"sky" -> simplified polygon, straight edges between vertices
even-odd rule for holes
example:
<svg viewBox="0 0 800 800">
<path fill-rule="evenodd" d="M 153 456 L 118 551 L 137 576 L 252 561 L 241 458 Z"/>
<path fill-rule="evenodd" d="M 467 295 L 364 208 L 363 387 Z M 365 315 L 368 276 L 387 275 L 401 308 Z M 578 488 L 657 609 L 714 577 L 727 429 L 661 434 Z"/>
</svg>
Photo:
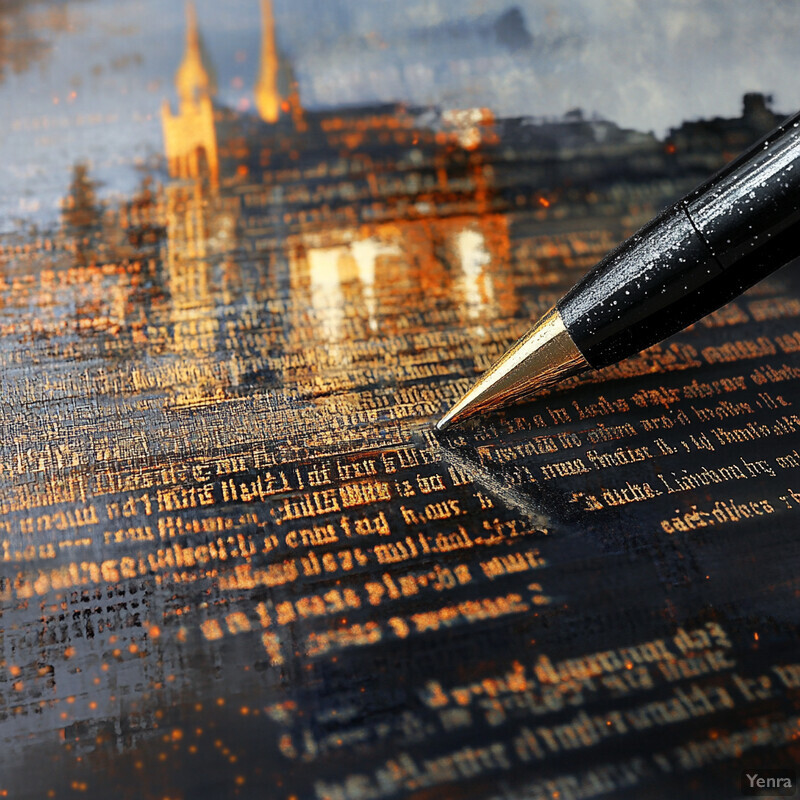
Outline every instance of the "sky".
<svg viewBox="0 0 800 800">
<path fill-rule="evenodd" d="M 685 119 L 738 115 L 744 91 L 774 93 L 776 109 L 790 113 L 800 106 L 800 9 L 794 0 L 411 0 L 273 0 L 279 44 L 292 60 L 306 107 L 328 107 L 379 100 L 455 108 L 485 105 L 501 116 L 553 117 L 577 107 L 632 128 L 662 134 Z M 49 46 L 44 58 L 19 74 L 9 73 L 0 85 L 0 150 L 0 232 L 16 229 L 24 219 L 52 217 L 76 160 L 88 160 L 106 195 L 129 192 L 139 179 L 141 166 L 149 164 L 162 150 L 159 110 L 164 97 L 175 103 L 173 77 L 183 51 L 184 5 L 180 0 L 40 0 L 24 4 L 27 21 Z M 201 28 L 219 77 L 220 101 L 242 107 L 248 103 L 258 64 L 260 13 L 258 0 L 196 0 Z M 495 20 L 516 6 L 525 29 L 520 37 L 497 37 Z M 46 13 L 58 9 L 60 25 L 48 25 Z"/>
</svg>

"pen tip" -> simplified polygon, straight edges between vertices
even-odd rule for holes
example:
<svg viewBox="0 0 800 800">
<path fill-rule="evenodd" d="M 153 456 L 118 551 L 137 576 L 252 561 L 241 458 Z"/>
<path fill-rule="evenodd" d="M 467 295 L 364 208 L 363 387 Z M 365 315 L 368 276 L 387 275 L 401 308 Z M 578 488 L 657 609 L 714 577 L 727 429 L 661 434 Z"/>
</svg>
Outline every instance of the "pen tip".
<svg viewBox="0 0 800 800">
<path fill-rule="evenodd" d="M 588 369 L 589 365 L 567 331 L 556 308 L 552 308 L 529 332 L 514 344 L 435 425 L 436 431 L 441 431 L 475 414 L 493 409 L 522 398 L 553 384 L 565 377 Z"/>
<path fill-rule="evenodd" d="M 445 415 L 435 423 L 434 428 L 437 432 L 443 431 L 450 426 L 450 422 L 449 415 Z"/>
</svg>

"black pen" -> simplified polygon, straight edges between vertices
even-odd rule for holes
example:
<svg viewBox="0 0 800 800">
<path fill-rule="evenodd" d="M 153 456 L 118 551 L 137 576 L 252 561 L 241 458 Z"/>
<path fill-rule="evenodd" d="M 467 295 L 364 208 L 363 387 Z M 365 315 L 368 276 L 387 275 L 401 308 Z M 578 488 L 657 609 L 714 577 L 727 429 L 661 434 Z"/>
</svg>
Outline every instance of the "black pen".
<svg viewBox="0 0 800 800">
<path fill-rule="evenodd" d="M 612 251 L 560 300 L 524 337 L 517 341 L 435 425 L 439 431 L 470 416 L 522 399 L 579 372 L 615 363 L 675 333 L 728 302 L 761 279 L 800 254 L 800 116 L 799 112 Z"/>
</svg>

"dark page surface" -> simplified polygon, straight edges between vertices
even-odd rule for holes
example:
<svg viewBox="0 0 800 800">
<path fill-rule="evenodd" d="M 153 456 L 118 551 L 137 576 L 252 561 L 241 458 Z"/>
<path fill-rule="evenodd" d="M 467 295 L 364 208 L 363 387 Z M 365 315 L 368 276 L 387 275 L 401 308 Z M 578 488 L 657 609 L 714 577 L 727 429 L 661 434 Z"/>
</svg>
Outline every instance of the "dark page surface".
<svg viewBox="0 0 800 800">
<path fill-rule="evenodd" d="M 364 6 L 293 7 L 276 3 L 151 10 L 98 2 L 7 4 L 5 152 L 0 283 L 0 797 L 41 798 L 533 798 L 739 796 L 742 770 L 791 769 L 797 756 L 798 616 L 800 285 L 792 265 L 684 333 L 612 368 L 575 378 L 531 401 L 434 437 L 431 425 L 516 338 L 609 249 L 782 119 L 763 95 L 747 95 L 742 113 L 682 124 L 679 110 L 657 134 L 581 112 L 536 108 L 487 91 L 554 54 L 571 64 L 572 45 L 545 26 L 542 8 L 442 10 L 405 31 Z M 535 77 L 567 88 L 580 85 L 579 73 Z"/>
</svg>

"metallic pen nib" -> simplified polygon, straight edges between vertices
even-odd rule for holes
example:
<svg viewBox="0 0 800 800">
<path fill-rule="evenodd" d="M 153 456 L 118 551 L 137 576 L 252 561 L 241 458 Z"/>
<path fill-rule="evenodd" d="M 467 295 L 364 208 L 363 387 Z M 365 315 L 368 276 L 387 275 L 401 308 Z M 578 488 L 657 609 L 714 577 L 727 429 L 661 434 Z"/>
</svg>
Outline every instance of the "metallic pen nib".
<svg viewBox="0 0 800 800">
<path fill-rule="evenodd" d="M 435 425 L 436 430 L 441 431 L 479 412 L 483 412 L 529 396 L 567 377 L 589 369 L 590 366 L 569 335 L 555 306 L 524 336 L 515 343 Z"/>
</svg>

